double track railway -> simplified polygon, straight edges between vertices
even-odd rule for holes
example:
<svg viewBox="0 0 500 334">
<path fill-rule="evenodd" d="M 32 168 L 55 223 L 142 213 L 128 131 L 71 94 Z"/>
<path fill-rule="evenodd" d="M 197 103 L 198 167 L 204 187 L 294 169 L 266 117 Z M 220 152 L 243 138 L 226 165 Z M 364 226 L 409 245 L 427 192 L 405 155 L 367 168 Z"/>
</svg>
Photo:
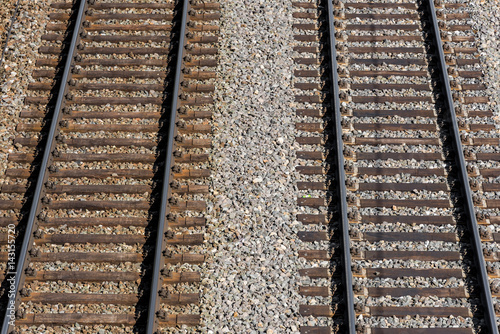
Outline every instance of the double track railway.
<svg viewBox="0 0 500 334">
<path fill-rule="evenodd" d="M 205 195 L 208 191 L 208 151 L 211 146 L 211 112 L 217 59 L 218 4 L 192 1 L 135 2 L 81 0 L 53 3 L 47 26 L 33 78 L 14 142 L 18 151 L 8 156 L 7 182 L 2 185 L 0 202 L 2 234 L 3 284 L 3 306 L 8 305 L 1 332 L 81 329 L 95 332 L 103 328 L 119 332 L 141 331 L 144 327 L 150 333 L 162 328 L 181 325 L 197 325 L 201 319 L 197 311 L 200 275 L 195 268 L 205 260 L 200 253 L 203 237 Z M 15 225 L 15 260 L 9 252 L 9 234 Z"/>
<path fill-rule="evenodd" d="M 450 0 L 378 1 L 303 0 L 294 3 L 295 92 L 298 175 L 297 220 L 304 224 L 297 237 L 307 245 L 298 255 L 308 263 L 297 272 L 305 284 L 298 289 L 306 301 L 297 311 L 304 318 L 301 333 L 442 334 L 498 333 L 500 274 L 498 243 L 500 239 L 500 135 L 495 125 L 465 3 Z M 14 139 L 15 152 L 8 155 L 9 168 L 0 189 L 0 231 L 2 267 L 2 334 L 21 332 L 155 332 L 174 331 L 173 327 L 200 325 L 200 265 L 206 261 L 202 248 L 210 175 L 210 157 L 220 11 L 219 3 L 195 0 L 123 2 L 118 0 L 53 2 L 36 65 Z"/>
</svg>

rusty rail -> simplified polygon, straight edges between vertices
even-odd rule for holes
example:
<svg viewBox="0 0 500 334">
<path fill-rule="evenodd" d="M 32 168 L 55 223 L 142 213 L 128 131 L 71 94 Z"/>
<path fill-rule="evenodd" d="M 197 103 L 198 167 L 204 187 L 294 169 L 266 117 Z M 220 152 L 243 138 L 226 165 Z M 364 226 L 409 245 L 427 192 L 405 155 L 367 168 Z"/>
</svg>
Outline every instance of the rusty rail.
<svg viewBox="0 0 500 334">
<path fill-rule="evenodd" d="M 82 27 L 83 20 L 88 4 L 87 0 L 80 0 L 71 39 L 71 43 L 68 50 L 57 98 L 44 148 L 42 160 L 40 165 L 35 188 L 33 195 L 21 249 L 20 250 L 15 273 L 9 272 L 6 275 L 15 278 L 13 288 L 9 289 L 14 292 L 9 294 L 8 305 L 4 314 L 1 334 L 8 334 L 13 329 L 11 316 L 8 311 L 11 306 L 15 309 L 19 302 L 19 290 L 24 280 L 25 276 L 24 272 L 29 262 L 29 248 L 33 244 L 34 232 L 41 207 L 41 203 L 45 190 L 45 184 L 48 178 L 48 169 L 52 156 L 55 145 L 55 140 L 56 136 L 59 131 L 59 125 L 62 115 L 62 110 L 64 107 L 68 90 L 68 83 L 70 79 L 72 67 L 74 60 L 75 51 L 80 38 L 80 31 Z"/>
<path fill-rule="evenodd" d="M 336 147 L 335 160 L 336 169 L 335 176 L 337 186 L 338 206 L 340 222 L 340 227 L 342 235 L 341 245 L 342 259 L 343 263 L 342 278 L 344 286 L 344 291 L 346 319 L 346 333 L 356 334 L 355 323 L 356 315 L 354 307 L 353 277 L 351 269 L 351 259 L 348 211 L 346 183 L 344 164 L 342 131 L 340 105 L 339 88 L 339 83 L 336 46 L 334 19 L 334 8 L 331 0 L 327 0 L 329 47 L 329 58 L 330 70 L 329 72 L 331 83 L 330 87 L 332 95 L 331 107 L 333 105 L 333 115 Z"/>
<path fill-rule="evenodd" d="M 164 264 L 163 251 L 166 245 L 165 236 L 166 224 L 167 222 L 166 217 L 169 212 L 167 211 L 169 207 L 168 200 L 171 194 L 170 186 L 172 169 L 174 140 L 176 133 L 176 129 L 177 111 L 179 103 L 179 93 L 182 74 L 181 73 L 186 40 L 186 30 L 188 15 L 189 0 L 181 0 L 182 8 L 179 37 L 177 48 L 175 75 L 172 96 L 172 102 L 170 110 L 170 115 L 167 141 L 168 145 L 164 165 L 164 172 L 162 182 L 160 209 L 155 247 L 153 274 L 149 302 L 146 333 L 151 334 L 155 333 L 158 325 L 158 321 L 156 312 L 159 302 L 160 272 Z"/>
<path fill-rule="evenodd" d="M 485 309 L 485 321 L 490 333 L 497 334 L 499 333 L 487 272 L 481 244 L 481 240 L 473 202 L 471 188 L 469 182 L 465 158 L 461 141 L 453 98 L 451 90 L 439 27 L 435 7 L 434 0 L 427 0 L 427 2 L 431 16 L 431 21 L 434 39 L 437 50 L 439 60 L 440 74 L 444 86 L 442 90 L 446 100 L 449 121 L 453 139 L 453 145 L 456 155 L 456 163 L 459 170 L 459 178 L 463 196 L 465 200 L 464 203 L 468 227 L 471 233 L 471 243 L 477 268 L 478 282 L 480 286 L 482 302 Z"/>
</svg>

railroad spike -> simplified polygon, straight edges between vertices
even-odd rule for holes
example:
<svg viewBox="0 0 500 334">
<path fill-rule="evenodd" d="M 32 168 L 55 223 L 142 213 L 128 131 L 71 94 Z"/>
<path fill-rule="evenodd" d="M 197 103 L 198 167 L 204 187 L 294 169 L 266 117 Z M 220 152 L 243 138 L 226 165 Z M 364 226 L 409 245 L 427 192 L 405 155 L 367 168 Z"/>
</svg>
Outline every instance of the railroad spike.
<svg viewBox="0 0 500 334">
<path fill-rule="evenodd" d="M 38 257 L 41 253 L 39 249 L 33 248 L 29 251 L 30 256 L 33 257 Z"/>
<path fill-rule="evenodd" d="M 164 311 L 163 310 L 159 310 L 156 314 L 158 318 L 162 320 L 166 320 L 167 318 L 167 313 Z"/>
<path fill-rule="evenodd" d="M 20 291 L 20 295 L 23 297 L 29 297 L 31 294 L 31 290 L 26 288 L 22 288 Z M 24 319 L 24 316 L 23 317 Z"/>
<path fill-rule="evenodd" d="M 170 270 L 166 268 L 164 268 L 160 271 L 163 276 L 167 277 L 171 277 L 173 276 L 173 272 Z"/>
<path fill-rule="evenodd" d="M 176 142 L 180 143 L 184 143 L 185 141 L 185 140 L 184 136 L 180 135 L 176 135 L 178 136 L 174 136 L 176 137 L 174 138 Z"/>
<path fill-rule="evenodd" d="M 16 319 L 24 319 L 26 316 L 26 314 L 24 310 L 22 310 L 18 309 L 17 311 L 16 309 L 16 313 L 15 315 Z"/>
<path fill-rule="evenodd" d="M 49 171 L 53 173 L 55 173 L 59 171 L 59 168 L 54 165 L 50 165 L 48 168 Z"/>
<path fill-rule="evenodd" d="M 36 276 L 37 272 L 36 270 L 31 267 L 27 267 L 25 271 L 26 275 L 32 277 Z"/>
<path fill-rule="evenodd" d="M 164 298 L 168 298 L 170 294 L 169 293 L 166 289 L 160 289 L 158 293 L 160 297 Z"/>
<path fill-rule="evenodd" d="M 44 232 L 42 230 L 38 229 L 34 232 L 34 235 L 35 239 L 40 239 L 44 236 Z"/>
</svg>

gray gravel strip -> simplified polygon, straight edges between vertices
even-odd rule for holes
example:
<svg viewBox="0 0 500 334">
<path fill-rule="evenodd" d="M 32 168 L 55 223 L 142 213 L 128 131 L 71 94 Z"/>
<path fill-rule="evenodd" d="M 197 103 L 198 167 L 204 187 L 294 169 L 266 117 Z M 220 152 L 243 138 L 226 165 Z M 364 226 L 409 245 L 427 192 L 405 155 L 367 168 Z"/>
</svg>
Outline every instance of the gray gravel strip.
<svg viewBox="0 0 500 334">
<path fill-rule="evenodd" d="M 294 112 L 290 106 L 294 100 L 291 88 L 292 72 L 292 46 L 291 1 L 223 1 L 220 37 L 219 72 L 217 108 L 214 119 L 213 185 L 214 206 L 207 231 L 207 247 L 211 252 L 207 267 L 202 272 L 204 291 L 201 304 L 203 333 L 298 333 L 299 327 L 298 306 L 300 299 L 298 292 L 299 279 L 297 270 L 301 262 L 296 253 L 301 247 L 296 234 L 302 225 L 294 220 L 296 207 L 294 140 Z"/>
</svg>

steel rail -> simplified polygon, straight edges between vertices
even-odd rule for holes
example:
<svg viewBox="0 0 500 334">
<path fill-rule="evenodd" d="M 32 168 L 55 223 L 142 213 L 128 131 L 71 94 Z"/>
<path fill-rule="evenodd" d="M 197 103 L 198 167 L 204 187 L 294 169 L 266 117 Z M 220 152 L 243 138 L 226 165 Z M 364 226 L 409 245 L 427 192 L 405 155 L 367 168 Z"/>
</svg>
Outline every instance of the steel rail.
<svg viewBox="0 0 500 334">
<path fill-rule="evenodd" d="M 33 195 L 28 218 L 21 249 L 19 255 L 19 259 L 16 266 L 16 272 L 7 274 L 15 277 L 13 293 L 9 293 L 8 305 L 16 305 L 19 298 L 19 290 L 25 277 L 24 271 L 29 262 L 28 257 L 28 252 L 33 242 L 33 231 L 36 224 L 37 216 L 41 209 L 41 200 L 44 193 L 44 185 L 48 177 L 47 172 L 51 158 L 52 152 L 55 146 L 55 138 L 58 131 L 59 123 L 62 116 L 62 110 L 66 100 L 65 96 L 68 90 L 68 82 L 70 78 L 75 51 L 80 38 L 80 31 L 87 6 L 87 0 L 80 0 L 75 23 L 72 34 L 70 47 L 69 46 L 55 106 L 50 124 L 50 127 L 44 148 L 43 155 L 36 182 L 36 186 Z M 3 320 L 1 334 L 9 334 L 11 327 L 9 320 L 11 318 L 7 308 Z"/>
<path fill-rule="evenodd" d="M 164 171 L 162 183 L 160 209 L 155 247 L 153 273 L 147 319 L 147 327 L 146 334 L 154 334 L 158 325 L 156 311 L 159 304 L 158 293 L 159 295 L 160 274 L 164 261 L 162 253 L 166 245 L 164 233 L 167 222 L 166 217 L 168 213 L 168 199 L 170 195 L 170 184 L 173 155 L 173 145 L 176 132 L 176 127 L 177 111 L 179 103 L 179 95 L 184 48 L 186 33 L 189 0 L 179 0 L 182 4 L 182 14 L 180 32 L 177 51 L 174 84 L 172 95 L 172 102 L 170 110 L 170 115 L 167 142 L 167 150 L 164 165 Z"/>
<path fill-rule="evenodd" d="M 471 233 L 471 239 L 474 257 L 478 270 L 478 276 L 483 304 L 486 310 L 485 315 L 485 321 L 490 333 L 495 334 L 499 334 L 496 318 L 484 257 L 481 245 L 481 241 L 472 197 L 472 192 L 470 187 L 464 155 L 460 137 L 455 109 L 445 59 L 434 2 L 434 0 L 427 0 L 432 20 L 432 27 L 438 53 L 440 68 L 440 72 L 444 85 L 443 92 L 446 96 L 447 109 L 452 131 L 453 143 L 456 155 L 456 161 L 459 171 L 459 177 L 463 196 L 465 200 L 465 208 L 468 226 Z"/>
<path fill-rule="evenodd" d="M 14 24 L 19 13 L 19 10 L 20 0 L 18 0 L 16 4 L 16 5 L 13 16 L 12 15 L 11 21 L 8 32 L 6 37 L 4 49 L 3 47 L 2 52 L 0 59 L 0 67 L 3 62 L 4 56 L 8 46 L 8 44 Z"/>
<path fill-rule="evenodd" d="M 344 164 L 342 132 L 338 78 L 338 70 L 335 33 L 333 0 L 327 0 L 329 45 L 330 67 L 330 76 L 332 91 L 332 97 L 333 115 L 335 122 L 336 162 L 337 168 L 335 168 L 336 172 L 337 188 L 339 200 L 342 240 L 343 268 L 342 279 L 345 289 L 345 307 L 347 326 L 345 333 L 356 334 L 355 321 L 356 317 L 354 305 L 353 279 L 351 265 L 350 241 L 348 212 L 346 182 Z"/>
</svg>

